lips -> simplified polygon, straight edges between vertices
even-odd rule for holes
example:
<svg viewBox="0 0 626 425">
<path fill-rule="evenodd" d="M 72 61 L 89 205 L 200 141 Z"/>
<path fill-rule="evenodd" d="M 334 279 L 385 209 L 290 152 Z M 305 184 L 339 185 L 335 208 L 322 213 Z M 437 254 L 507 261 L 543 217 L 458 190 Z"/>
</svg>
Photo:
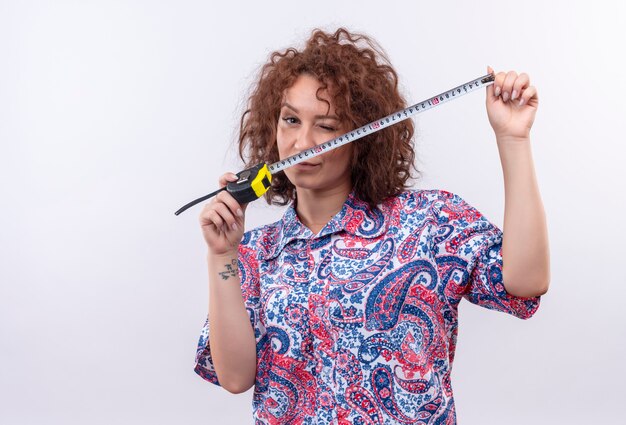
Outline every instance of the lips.
<svg viewBox="0 0 626 425">
<path fill-rule="evenodd" d="M 302 171 L 312 171 L 316 169 L 317 169 L 320 164 L 321 163 L 303 162 L 302 163 L 296 164 L 294 168 L 297 170 Z"/>
</svg>

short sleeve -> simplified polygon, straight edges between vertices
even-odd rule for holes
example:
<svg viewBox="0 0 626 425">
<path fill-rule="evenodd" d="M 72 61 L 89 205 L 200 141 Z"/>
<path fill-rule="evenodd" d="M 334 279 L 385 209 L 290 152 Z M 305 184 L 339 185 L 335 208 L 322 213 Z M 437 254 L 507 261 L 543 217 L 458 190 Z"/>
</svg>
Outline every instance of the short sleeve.
<svg viewBox="0 0 626 425">
<path fill-rule="evenodd" d="M 459 295 L 480 306 L 510 314 L 523 319 L 530 318 L 538 309 L 540 297 L 525 298 L 514 296 L 506 292 L 502 276 L 502 231 L 488 220 L 478 211 L 457 195 L 445 191 L 441 191 L 438 215 L 438 231 L 436 237 L 436 258 L 441 279 L 446 283 L 446 293 Z M 461 274 L 451 273 L 452 268 L 463 270 Z"/>
<path fill-rule="evenodd" d="M 251 325 L 254 332 L 257 343 L 265 332 L 264 328 L 259 319 L 260 294 L 259 283 L 259 274 L 258 261 L 255 254 L 255 250 L 245 245 L 246 237 L 239 247 L 238 263 L 242 294 L 246 309 L 249 315 Z M 196 352 L 195 365 L 194 371 L 201 377 L 207 381 L 220 386 L 214 367 L 209 344 L 209 319 L 207 317 L 199 338 Z"/>
</svg>

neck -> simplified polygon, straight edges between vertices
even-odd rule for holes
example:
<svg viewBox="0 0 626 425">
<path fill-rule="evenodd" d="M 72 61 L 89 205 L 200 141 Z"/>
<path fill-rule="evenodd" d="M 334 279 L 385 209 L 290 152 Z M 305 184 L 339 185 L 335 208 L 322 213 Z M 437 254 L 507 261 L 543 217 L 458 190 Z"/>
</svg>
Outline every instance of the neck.
<svg viewBox="0 0 626 425">
<path fill-rule="evenodd" d="M 296 211 L 301 222 L 316 235 L 342 208 L 349 194 L 352 189 L 351 184 L 347 183 L 324 191 L 299 188 L 297 190 L 297 196 Z"/>
</svg>

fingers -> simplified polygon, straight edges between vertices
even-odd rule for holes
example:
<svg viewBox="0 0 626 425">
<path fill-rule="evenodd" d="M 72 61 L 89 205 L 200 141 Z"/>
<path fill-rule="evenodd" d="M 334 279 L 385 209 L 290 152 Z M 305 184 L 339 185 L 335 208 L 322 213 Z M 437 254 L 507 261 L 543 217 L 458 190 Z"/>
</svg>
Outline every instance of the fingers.
<svg viewBox="0 0 626 425">
<path fill-rule="evenodd" d="M 503 102 L 518 100 L 519 107 L 520 106 L 526 103 L 536 94 L 536 90 L 533 87 L 533 91 L 529 92 L 528 91 L 530 87 L 530 79 L 527 73 L 518 74 L 514 71 L 510 71 L 506 73 L 502 72 L 496 73 L 493 88 L 493 94 L 496 98 L 500 96 Z"/>
<path fill-rule="evenodd" d="M 225 191 L 222 191 L 217 195 L 215 201 L 220 202 L 226 206 L 231 214 L 241 220 L 244 216 L 245 206 L 244 204 L 243 206 L 236 201 L 231 194 Z"/>
<path fill-rule="evenodd" d="M 237 181 L 238 179 L 237 175 L 231 172 L 222 175 L 219 179 L 219 183 L 220 187 L 226 186 L 227 183 Z"/>
<path fill-rule="evenodd" d="M 213 202 L 211 215 L 215 219 L 214 223 L 218 226 L 223 228 L 228 226 L 228 228 L 236 231 L 238 229 L 237 222 L 235 215 L 226 204 L 217 199 Z"/>
<path fill-rule="evenodd" d="M 494 97 L 494 88 L 495 84 L 491 85 L 488 85 L 486 91 L 488 100 Z M 487 68 L 487 72 L 490 74 L 494 73 L 494 69 L 489 66 Z"/>
<path fill-rule="evenodd" d="M 513 90 L 513 85 L 518 74 L 513 71 L 509 71 L 505 76 L 503 82 L 501 86 L 502 94 L 502 99 L 504 102 L 508 101 L 510 97 Z"/>
<path fill-rule="evenodd" d="M 240 204 L 227 192 L 220 192 L 216 198 L 222 202 L 226 203 L 236 216 L 243 217 L 245 211 L 247 207 L 247 204 Z M 219 179 L 219 185 L 222 187 L 226 186 L 228 182 L 234 182 L 238 180 L 238 176 L 234 173 L 230 172 L 222 175 Z"/>
<path fill-rule="evenodd" d="M 210 225 L 214 226 L 219 230 L 223 231 L 232 230 L 236 231 L 243 227 L 243 212 L 231 195 L 226 192 L 221 192 L 212 201 L 205 205 L 200 215 L 200 221 L 202 226 Z M 223 198 L 230 197 L 236 204 L 233 209 L 230 201 L 224 202 Z"/>
<path fill-rule="evenodd" d="M 219 212 L 215 207 L 214 203 L 213 201 L 205 205 L 200 215 L 200 222 L 202 226 L 212 226 L 221 231 L 226 231 L 226 223 L 225 219 L 221 216 Z"/>
<path fill-rule="evenodd" d="M 528 86 L 530 81 L 529 77 L 526 73 L 522 73 L 513 81 L 513 85 L 511 95 L 511 101 L 516 100 L 523 92 Z"/>
<path fill-rule="evenodd" d="M 214 226 L 218 229 L 224 231 L 228 229 L 238 230 L 240 226 L 243 230 L 243 219 L 246 205 L 242 206 L 233 198 L 231 194 L 226 191 L 221 191 L 208 203 L 204 207 L 200 215 L 200 221 L 203 226 L 210 225 Z M 233 173 L 226 173 L 219 178 L 219 184 L 223 187 L 229 182 L 235 181 L 239 178 Z"/>
<path fill-rule="evenodd" d="M 525 104 L 530 104 L 534 99 L 535 107 L 538 100 L 537 89 L 533 86 L 529 86 L 529 87 L 525 89 L 522 93 L 519 103 L 520 107 L 521 106 Z"/>
</svg>

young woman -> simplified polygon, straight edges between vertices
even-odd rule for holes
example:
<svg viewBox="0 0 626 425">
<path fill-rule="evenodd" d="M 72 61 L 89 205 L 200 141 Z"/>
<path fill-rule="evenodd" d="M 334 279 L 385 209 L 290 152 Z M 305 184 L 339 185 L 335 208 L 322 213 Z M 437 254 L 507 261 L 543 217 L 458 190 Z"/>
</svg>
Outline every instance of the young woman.
<svg viewBox="0 0 626 425">
<path fill-rule="evenodd" d="M 548 240 L 545 219 L 531 156 L 529 133 L 538 104 L 537 92 L 525 74 L 499 72 L 487 92 L 487 114 L 494 131 L 504 172 L 505 194 L 504 234 L 456 194 L 438 190 L 407 190 L 406 184 L 413 168 L 412 121 L 406 121 L 292 167 L 275 176 L 266 197 L 269 203 L 290 204 L 281 220 L 244 233 L 245 209 L 223 190 L 201 211 L 200 224 L 208 246 L 209 314 L 199 342 L 195 371 L 203 378 L 237 394 L 254 386 L 253 409 L 256 424 L 338 424 L 456 423 L 450 376 L 457 332 L 457 306 L 463 297 L 479 305 L 525 318 L 532 316 L 549 284 Z M 248 166 L 279 161 L 407 106 L 398 91 L 397 74 L 372 39 L 340 29 L 333 34 L 315 30 L 302 52 L 293 48 L 273 53 L 261 72 L 241 121 L 239 148 Z M 237 178 L 230 172 L 219 179 L 221 186 Z"/>
</svg>

